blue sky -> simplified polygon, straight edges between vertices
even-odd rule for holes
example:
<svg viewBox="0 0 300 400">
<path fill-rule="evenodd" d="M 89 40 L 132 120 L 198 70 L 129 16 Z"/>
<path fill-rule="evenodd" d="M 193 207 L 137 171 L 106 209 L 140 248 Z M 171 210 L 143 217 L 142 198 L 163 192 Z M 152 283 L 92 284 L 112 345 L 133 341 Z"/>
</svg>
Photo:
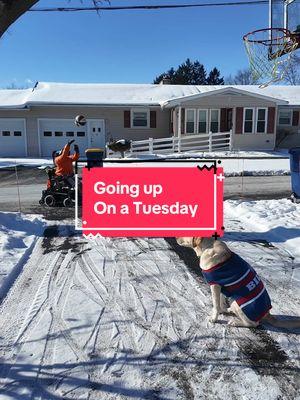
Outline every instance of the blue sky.
<svg viewBox="0 0 300 400">
<path fill-rule="evenodd" d="M 138 11 L 104 12 L 99 16 L 94 12 L 76 13 L 27 13 L 16 22 L 0 41 L 0 87 L 5 87 L 11 84 L 22 85 L 31 81 L 139 83 L 151 83 L 156 76 L 173 66 L 177 66 L 187 58 L 198 59 L 209 70 L 215 66 L 219 68 L 224 77 L 248 65 L 242 41 L 243 33 L 268 26 L 268 5 L 255 6 L 207 8 L 152 11 Z M 205 0 L 111 0 L 111 5 L 156 4 L 176 4 L 199 2 Z M 37 6 L 75 6 L 80 4 L 80 0 L 41 0 Z M 83 0 L 84 5 L 91 4 L 90 0 Z"/>
</svg>

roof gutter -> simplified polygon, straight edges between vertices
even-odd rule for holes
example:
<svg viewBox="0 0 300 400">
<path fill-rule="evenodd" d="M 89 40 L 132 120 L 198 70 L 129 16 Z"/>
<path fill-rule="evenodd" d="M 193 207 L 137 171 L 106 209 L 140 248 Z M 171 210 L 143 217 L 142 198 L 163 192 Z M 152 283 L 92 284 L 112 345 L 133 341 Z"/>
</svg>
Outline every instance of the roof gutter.
<svg viewBox="0 0 300 400">
<path fill-rule="evenodd" d="M 30 111 L 30 107 L 27 105 L 21 107 L 15 106 L 1 106 L 0 104 L 0 111 L 2 110 L 9 111 L 7 110 L 12 111 Z"/>
<path fill-rule="evenodd" d="M 113 108 L 120 107 L 124 108 L 133 107 L 150 107 L 161 108 L 161 106 L 159 103 L 155 104 L 143 103 L 120 103 L 112 104 L 108 103 L 104 104 L 90 103 L 64 103 L 54 102 L 50 103 L 44 102 L 29 102 L 28 104 L 29 106 L 52 107 L 62 106 L 69 107 L 90 107 L 88 108 L 94 107 Z"/>
</svg>

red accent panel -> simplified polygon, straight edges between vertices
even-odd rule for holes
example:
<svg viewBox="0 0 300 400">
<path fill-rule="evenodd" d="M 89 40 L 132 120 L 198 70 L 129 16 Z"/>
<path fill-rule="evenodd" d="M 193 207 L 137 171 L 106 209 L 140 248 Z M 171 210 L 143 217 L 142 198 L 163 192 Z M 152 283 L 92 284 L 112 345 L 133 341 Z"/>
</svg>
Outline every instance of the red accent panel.
<svg viewBox="0 0 300 400">
<path fill-rule="evenodd" d="M 267 129 L 267 133 L 270 134 L 274 134 L 275 130 L 275 114 L 276 110 L 275 107 L 269 107 L 268 110 L 268 114 Z"/>
<path fill-rule="evenodd" d="M 243 107 L 237 107 L 236 110 L 236 126 L 235 133 L 238 134 L 242 134 L 243 130 Z"/>
<path fill-rule="evenodd" d="M 124 111 L 124 128 L 130 128 L 131 126 L 131 115 L 130 111 L 126 111 L 128 110 Z"/>
<path fill-rule="evenodd" d="M 204 165 L 202 169 L 191 167 L 140 167 L 132 168 L 128 167 L 120 168 L 84 168 L 82 173 L 83 207 L 82 213 L 84 234 L 94 234 L 98 233 L 110 237 L 170 237 L 183 236 L 210 237 L 214 234 L 223 235 L 223 181 L 217 181 L 216 186 L 214 170 Z M 180 205 L 195 205 L 194 214 L 186 212 Z M 137 189 L 135 193 L 129 193 L 126 186 L 130 187 L 134 184 Z M 218 167 L 216 175 L 223 174 L 223 169 Z M 181 182 L 179 191 L 176 182 Z M 195 182 L 197 182 L 197 190 L 195 190 Z M 127 189 L 122 191 L 122 186 Z M 110 191 L 106 190 L 110 185 Z"/>
</svg>

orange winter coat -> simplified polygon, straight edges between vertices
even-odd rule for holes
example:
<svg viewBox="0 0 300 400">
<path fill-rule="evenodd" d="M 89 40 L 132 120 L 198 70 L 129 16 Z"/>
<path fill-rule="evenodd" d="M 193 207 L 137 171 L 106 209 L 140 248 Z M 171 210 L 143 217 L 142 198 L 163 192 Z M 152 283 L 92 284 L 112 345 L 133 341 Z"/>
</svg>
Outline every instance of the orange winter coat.
<svg viewBox="0 0 300 400">
<path fill-rule="evenodd" d="M 71 175 L 74 173 L 73 166 L 73 162 L 78 160 L 79 158 L 79 153 L 74 153 L 73 155 L 69 155 L 70 149 L 70 145 L 66 144 L 64 148 L 61 155 L 55 158 L 55 163 L 56 167 L 55 174 L 58 176 L 62 176 Z"/>
</svg>

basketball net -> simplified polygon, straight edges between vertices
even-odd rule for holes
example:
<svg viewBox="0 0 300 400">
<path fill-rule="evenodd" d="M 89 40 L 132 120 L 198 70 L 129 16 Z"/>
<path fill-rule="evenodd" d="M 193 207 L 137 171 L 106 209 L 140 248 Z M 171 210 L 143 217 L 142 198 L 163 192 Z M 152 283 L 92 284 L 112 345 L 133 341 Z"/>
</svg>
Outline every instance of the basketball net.
<svg viewBox="0 0 300 400">
<path fill-rule="evenodd" d="M 267 28 L 254 31 L 246 34 L 243 38 L 250 65 L 250 68 L 255 82 L 262 82 L 259 87 L 263 88 L 284 78 L 290 66 L 292 53 L 299 47 L 299 35 L 291 33 L 289 30 L 282 28 Z"/>
</svg>

